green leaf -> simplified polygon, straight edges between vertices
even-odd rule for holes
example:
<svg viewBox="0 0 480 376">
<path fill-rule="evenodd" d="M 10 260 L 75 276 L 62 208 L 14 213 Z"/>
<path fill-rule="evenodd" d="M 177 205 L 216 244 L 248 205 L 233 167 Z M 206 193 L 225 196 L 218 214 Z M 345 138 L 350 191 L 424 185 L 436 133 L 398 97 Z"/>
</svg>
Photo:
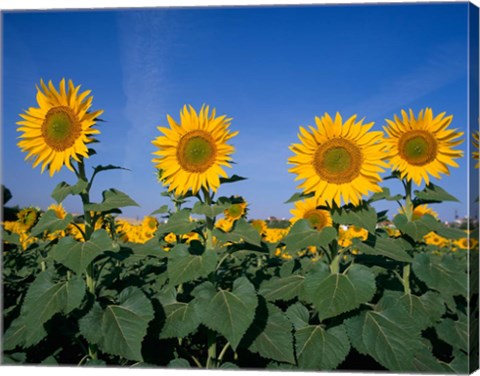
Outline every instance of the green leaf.
<svg viewBox="0 0 480 376">
<path fill-rule="evenodd" d="M 394 217 L 393 221 L 396 227 L 403 233 L 407 234 L 413 239 L 418 241 L 422 241 L 424 236 L 430 232 L 433 231 L 439 227 L 439 222 L 432 216 L 428 214 L 423 215 L 421 218 L 413 221 L 408 221 L 406 216 L 403 214 L 398 214 Z"/>
<path fill-rule="evenodd" d="M 261 237 L 257 230 L 250 224 L 243 219 L 240 219 L 236 221 L 232 231 L 227 234 L 229 240 L 235 242 L 243 241 L 257 246 L 261 246 Z"/>
<path fill-rule="evenodd" d="M 57 217 L 56 213 L 52 210 L 48 210 L 42 215 L 36 225 L 32 228 L 31 232 L 31 236 L 37 236 L 41 234 L 46 231 L 50 233 L 63 230 L 70 224 L 73 219 L 73 217 L 70 213 L 66 214 L 65 218 L 61 219 Z"/>
<path fill-rule="evenodd" d="M 297 193 L 299 192 L 295 193 L 284 203 L 286 204 L 291 203 L 309 198 L 314 196 L 314 192 L 306 194 L 304 193 Z"/>
<path fill-rule="evenodd" d="M 253 321 L 258 301 L 254 287 L 246 277 L 240 277 L 234 281 L 232 291 L 220 290 L 216 293 L 208 304 L 202 317 L 202 321 L 207 327 L 220 333 L 227 339 L 234 350 L 236 350 L 239 343 L 248 328 Z"/>
<path fill-rule="evenodd" d="M 296 222 L 291 228 L 288 234 L 283 240 L 283 242 L 286 246 L 285 250 L 288 252 L 291 251 L 298 251 L 309 246 L 325 247 L 333 241 L 337 236 L 336 230 L 332 227 L 326 227 L 319 231 L 311 227 L 307 220 L 302 219 Z"/>
<path fill-rule="evenodd" d="M 212 250 L 207 250 L 201 255 L 193 255 L 188 252 L 188 246 L 184 244 L 174 246 L 170 252 L 169 259 L 167 267 L 167 271 L 171 284 L 176 285 L 194 280 L 201 277 L 206 277 L 215 270 L 217 259 L 218 257 L 216 252 Z"/>
<path fill-rule="evenodd" d="M 332 211 L 332 218 L 335 223 L 346 225 L 352 225 L 364 228 L 368 230 L 369 232 L 374 233 L 375 231 L 377 220 L 377 214 L 374 208 L 365 204 L 361 206 L 349 206 L 336 209 Z"/>
<path fill-rule="evenodd" d="M 165 312 L 165 323 L 161 331 L 160 336 L 161 339 L 168 338 L 181 338 L 186 336 L 196 330 L 200 323 L 200 320 L 193 304 L 179 302 L 175 302 L 170 304 L 162 304 Z"/>
<path fill-rule="evenodd" d="M 292 299 L 298 295 L 303 285 L 304 277 L 300 275 L 292 275 L 282 278 L 274 277 L 271 279 L 263 282 L 259 290 L 259 294 L 264 296 L 266 300 L 273 302 L 279 300 L 287 301 Z"/>
<path fill-rule="evenodd" d="M 143 339 L 146 334 L 148 325 L 154 316 L 154 312 L 151 303 L 141 290 L 135 287 L 128 287 L 118 295 L 119 305 L 108 305 L 105 309 L 102 322 L 102 327 L 103 339 L 102 350 L 110 354 L 121 356 L 129 360 L 138 361 L 143 361 L 141 350 L 141 344 Z"/>
<path fill-rule="evenodd" d="M 166 224 L 159 226 L 158 230 L 159 234 L 172 233 L 179 235 L 189 233 L 198 226 L 198 223 L 194 222 L 190 220 L 190 210 L 186 209 L 183 209 L 171 215 Z"/>
<path fill-rule="evenodd" d="M 308 325 L 304 327 L 296 329 L 295 334 L 295 345 L 299 368 L 306 370 L 320 370 L 335 369 L 346 357 L 350 350 L 350 345 L 347 334 L 343 325 L 337 326 L 326 330 L 319 325 Z"/>
<path fill-rule="evenodd" d="M 51 253 L 54 260 L 69 268 L 78 275 L 84 273 L 89 264 L 98 256 L 105 251 L 112 249 L 112 241 L 107 233 L 103 228 L 93 233 L 89 241 L 85 242 L 79 242 L 70 237 L 64 237 L 53 247 Z"/>
<path fill-rule="evenodd" d="M 286 314 L 290 321 L 293 325 L 296 330 L 301 329 L 309 325 L 309 312 L 307 308 L 303 305 L 298 302 L 288 307 Z"/>
<path fill-rule="evenodd" d="M 395 201 L 400 200 L 404 197 L 403 196 L 399 194 L 392 196 L 390 192 L 390 189 L 386 187 L 382 187 L 382 191 L 380 192 L 374 193 L 368 200 L 368 202 L 372 202 L 379 201 L 383 199 L 387 200 L 388 201 Z"/>
<path fill-rule="evenodd" d="M 104 312 L 100 305 L 96 302 L 95 302 L 89 312 L 83 317 L 79 321 L 79 325 L 80 333 L 89 343 L 94 344 L 101 346 L 103 340 L 102 325 Z"/>
<path fill-rule="evenodd" d="M 220 177 L 220 182 L 221 184 L 232 183 L 244 180 L 246 180 L 246 178 L 239 176 L 235 174 L 228 178 Z"/>
<path fill-rule="evenodd" d="M 367 267 L 355 264 L 350 269 L 346 275 L 342 274 L 330 273 L 328 269 L 319 270 L 314 272 L 310 272 L 306 277 L 304 283 L 304 289 L 307 297 L 315 306 L 318 311 L 318 316 L 322 320 L 350 311 L 358 307 L 363 303 L 367 303 L 373 296 L 376 288 L 375 283 L 375 276 Z"/>
<path fill-rule="evenodd" d="M 219 368 L 222 369 L 239 369 L 239 368 L 236 364 L 229 362 L 225 362 L 221 364 Z"/>
<path fill-rule="evenodd" d="M 15 245 L 19 246 L 21 245 L 20 238 L 19 234 L 14 233 L 10 233 L 2 229 L 2 238 L 3 242 L 11 244 L 15 244 Z"/>
<path fill-rule="evenodd" d="M 168 205 L 162 205 L 160 208 L 152 212 L 150 215 L 164 214 L 168 212 Z"/>
<path fill-rule="evenodd" d="M 414 191 L 417 200 L 421 200 L 423 204 L 423 202 L 441 202 L 448 201 L 459 202 L 459 200 L 447 192 L 442 188 L 431 183 L 426 186 L 424 190 L 420 191 Z"/>
<path fill-rule="evenodd" d="M 59 183 L 52 192 L 51 197 L 59 204 L 64 201 L 65 198 L 69 195 L 74 195 L 79 194 L 88 186 L 88 182 L 80 178 L 77 183 L 73 186 L 69 185 L 68 183 L 64 182 Z"/>
<path fill-rule="evenodd" d="M 190 363 L 185 359 L 181 358 L 177 358 L 172 360 L 168 363 L 167 368 L 179 369 L 190 368 L 191 368 Z"/>
<path fill-rule="evenodd" d="M 440 363 L 438 359 L 434 357 L 430 348 L 423 342 L 423 347 L 416 350 L 413 360 L 413 367 L 411 372 L 420 373 L 432 373 L 443 374 L 445 371 L 443 364 Z"/>
<path fill-rule="evenodd" d="M 466 265 L 464 261 L 456 259 L 449 255 L 431 255 L 423 253 L 415 255 L 412 267 L 414 274 L 421 280 L 426 283 L 429 288 L 454 296 L 459 295 L 467 296 L 467 289 L 468 277 L 466 271 Z"/>
<path fill-rule="evenodd" d="M 473 369 L 469 369 L 470 360 L 468 355 L 461 352 L 454 352 L 455 358 L 449 363 L 441 363 L 444 368 L 444 372 L 449 373 L 463 374 L 467 374 L 472 372 L 476 369 L 475 365 Z"/>
<path fill-rule="evenodd" d="M 104 165 L 99 165 L 94 167 L 94 174 L 96 174 L 103 171 L 118 169 L 129 171 L 130 171 L 129 169 L 122 167 L 109 164 L 109 165 L 102 166 Z"/>
<path fill-rule="evenodd" d="M 103 199 L 102 203 L 91 203 L 84 206 L 85 210 L 88 210 L 98 212 L 105 212 L 123 207 L 132 206 L 140 206 L 126 194 L 122 192 L 112 188 L 102 192 Z"/>
<path fill-rule="evenodd" d="M 413 361 L 416 350 L 422 347 L 422 343 L 420 339 L 420 332 L 405 310 L 398 305 L 382 311 L 367 311 L 346 321 L 347 331 L 352 345 L 360 352 L 371 356 L 382 365 L 392 371 L 412 371 L 413 367 Z"/>
<path fill-rule="evenodd" d="M 250 346 L 249 350 L 260 355 L 265 358 L 294 364 L 295 362 L 292 339 L 291 324 L 283 312 L 273 304 L 267 303 L 268 317 L 261 327 L 265 327 Z"/>
<path fill-rule="evenodd" d="M 404 307 L 414 322 L 416 322 L 421 330 L 425 329 L 433 324 L 440 319 L 445 312 L 445 307 L 443 299 L 439 294 L 432 291 L 428 291 L 421 296 L 418 296 L 410 294 L 405 294 L 400 297 L 399 301 Z"/>
<path fill-rule="evenodd" d="M 213 218 L 222 213 L 231 205 L 229 204 L 222 204 L 210 205 L 200 202 L 196 202 L 192 209 L 192 214 L 204 215 L 208 217 Z"/>
<path fill-rule="evenodd" d="M 402 248 L 401 243 L 396 240 L 398 239 L 384 238 L 377 236 L 375 237 L 369 237 L 366 243 L 357 238 L 352 239 L 353 246 L 359 249 L 363 253 L 368 255 L 381 256 L 387 257 L 397 261 L 408 262 L 412 262 L 412 257 Z"/>
<path fill-rule="evenodd" d="M 449 318 L 444 319 L 443 321 L 435 326 L 436 331 L 439 337 L 439 338 L 453 346 L 455 349 L 459 349 L 468 352 L 469 348 L 469 330 L 468 323 L 467 319 L 465 315 L 461 315 L 459 320 L 453 320 Z"/>
<path fill-rule="evenodd" d="M 26 347 L 32 346 L 38 343 L 46 334 L 43 326 L 54 314 L 59 313 L 68 314 L 76 308 L 80 306 L 86 291 L 85 283 L 82 278 L 76 276 L 67 281 L 53 282 L 49 271 L 40 273 L 30 286 L 25 297 L 20 316 L 14 321 L 5 334 L 4 345 L 6 349 L 14 348 L 19 345 Z"/>
</svg>

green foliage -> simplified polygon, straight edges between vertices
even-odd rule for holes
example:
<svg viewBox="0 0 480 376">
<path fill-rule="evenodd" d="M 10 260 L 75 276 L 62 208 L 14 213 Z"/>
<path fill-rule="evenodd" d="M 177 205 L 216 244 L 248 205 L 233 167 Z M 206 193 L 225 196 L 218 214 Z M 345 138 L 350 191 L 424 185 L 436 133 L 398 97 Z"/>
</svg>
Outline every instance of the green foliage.
<svg viewBox="0 0 480 376">
<path fill-rule="evenodd" d="M 307 220 L 298 220 L 291 228 L 287 236 L 282 240 L 286 247 L 286 251 L 298 250 L 309 246 L 326 247 L 336 238 L 337 234 L 336 230 L 331 227 L 326 227 L 319 231 L 311 227 Z"/>
<path fill-rule="evenodd" d="M 364 205 L 356 207 L 350 205 L 340 208 L 334 209 L 332 212 L 332 218 L 336 223 L 346 225 L 352 225 L 364 228 L 370 232 L 374 234 L 377 221 L 377 214 L 374 208 L 366 204 L 362 204 Z"/>
<path fill-rule="evenodd" d="M 63 219 L 58 218 L 54 210 L 48 210 L 42 215 L 36 225 L 32 228 L 31 233 L 32 236 L 37 236 L 46 232 L 52 233 L 56 231 L 60 231 L 65 229 L 70 223 L 73 219 L 73 216 L 71 214 L 67 214 Z"/>
<path fill-rule="evenodd" d="M 188 233 L 195 229 L 198 225 L 198 224 L 190 220 L 190 210 L 186 209 L 183 209 L 171 215 L 167 223 L 163 225 L 160 225 L 159 230 L 159 234 L 164 234 L 173 233 L 177 235 L 180 235 Z"/>
<path fill-rule="evenodd" d="M 106 231 L 101 229 L 94 232 L 89 240 L 85 242 L 79 242 L 70 237 L 64 237 L 52 248 L 51 255 L 54 260 L 62 264 L 73 271 L 77 274 L 82 274 L 93 260 L 104 252 L 112 249 L 112 241 Z"/>
<path fill-rule="evenodd" d="M 175 246 L 170 252 L 171 252 L 168 262 L 167 272 L 172 285 L 176 285 L 194 280 L 201 277 L 206 277 L 211 272 L 215 270 L 217 259 L 217 254 L 210 250 L 206 250 L 202 255 L 194 255 L 188 252 L 188 246 L 184 244 L 180 244 Z"/>
<path fill-rule="evenodd" d="M 205 294 L 198 303 L 199 310 L 203 311 L 201 319 L 203 324 L 221 334 L 227 339 L 235 351 L 243 336 L 253 321 L 258 301 L 254 287 L 244 276 L 235 280 L 231 291 L 221 289 L 214 293 L 215 289 L 210 286 L 206 286 L 200 293 Z"/>
<path fill-rule="evenodd" d="M 442 188 L 431 183 L 425 187 L 422 191 L 414 191 L 417 200 L 418 200 L 417 204 L 429 203 L 434 202 L 443 202 L 448 201 L 459 202 L 459 200 L 447 192 Z"/>
<path fill-rule="evenodd" d="M 224 243 L 229 242 L 244 242 L 252 244 L 261 247 L 261 238 L 259 233 L 253 226 L 242 219 L 237 220 L 233 228 L 230 232 L 226 233 L 218 229 L 214 229 L 213 235 Z"/>
<path fill-rule="evenodd" d="M 264 296 L 266 300 L 273 302 L 279 300 L 287 301 L 292 299 L 296 297 L 300 292 L 303 286 L 304 276 L 300 275 L 291 275 L 283 278 L 275 277 L 262 283 L 260 289 L 258 293 Z"/>
<path fill-rule="evenodd" d="M 65 182 L 59 183 L 54 190 L 50 196 L 59 204 L 64 201 L 65 198 L 70 195 L 75 195 L 79 194 L 84 191 L 87 187 L 88 183 L 85 179 L 79 179 L 76 184 L 72 186 Z"/>
<path fill-rule="evenodd" d="M 135 206 L 140 206 L 126 194 L 118 190 L 112 188 L 108 190 L 103 191 L 102 195 L 103 199 L 101 203 L 91 203 L 84 206 L 85 210 L 93 211 L 98 212 L 106 212 L 117 209 L 122 207 Z"/>
<path fill-rule="evenodd" d="M 357 248 L 363 253 L 368 255 L 379 256 L 383 256 L 397 261 L 410 262 L 412 261 L 412 258 L 404 248 L 404 244 L 401 239 L 397 239 L 385 238 L 377 236 L 378 237 L 371 237 L 365 242 L 361 242 L 360 239 L 356 238 L 352 241 L 355 248 Z"/>
</svg>

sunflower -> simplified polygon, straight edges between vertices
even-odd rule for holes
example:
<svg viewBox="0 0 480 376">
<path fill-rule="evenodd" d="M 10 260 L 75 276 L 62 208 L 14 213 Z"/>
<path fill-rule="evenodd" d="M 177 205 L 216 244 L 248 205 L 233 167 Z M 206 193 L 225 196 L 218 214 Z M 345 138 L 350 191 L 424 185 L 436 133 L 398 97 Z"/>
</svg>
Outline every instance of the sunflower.
<svg viewBox="0 0 480 376">
<path fill-rule="evenodd" d="M 476 149 L 477 150 L 473 152 L 473 159 L 477 161 L 475 168 L 479 168 L 480 165 L 479 160 L 479 131 L 477 131 L 472 134 L 473 139 L 472 142 L 474 146 Z"/>
<path fill-rule="evenodd" d="M 54 211 L 57 218 L 60 219 L 64 219 L 66 216 L 66 211 L 61 203 L 59 204 L 52 204 L 46 209 L 48 210 L 52 210 Z"/>
<path fill-rule="evenodd" d="M 449 174 L 448 166 L 459 167 L 454 159 L 462 157 L 463 151 L 453 149 L 464 141 L 457 139 L 464 134 L 454 129 L 447 129 L 453 119 L 452 115 L 445 117 L 445 112 L 434 117 L 431 109 L 427 108 L 419 112 L 417 119 L 410 109 L 410 118 L 403 109 L 401 119 L 395 115 L 393 121 L 386 119 L 387 124 L 384 128 L 389 137 L 385 141 L 389 148 L 389 159 L 393 169 L 399 171 L 402 179 L 412 180 L 420 186 L 423 179 L 427 185 L 430 181 L 429 174 L 439 179 L 441 174 Z"/>
<path fill-rule="evenodd" d="M 91 106 L 93 97 L 86 97 L 90 94 L 89 90 L 79 93 L 80 86 L 75 87 L 72 81 L 68 81 L 68 91 L 66 88 L 65 79 L 61 79 L 58 92 L 50 80 L 48 86 L 41 80 L 41 90 L 37 85 L 37 96 L 38 108 L 32 107 L 19 116 L 24 119 L 18 122 L 18 131 L 23 133 L 18 137 L 23 139 L 17 143 L 21 150 L 28 153 L 25 160 L 34 158 L 33 167 L 42 164 L 41 173 L 49 166 L 50 176 L 59 171 L 63 165 L 73 171 L 71 164 L 71 158 L 80 162 L 80 157 L 88 157 L 88 149 L 86 145 L 94 140 L 90 137 L 101 132 L 91 127 L 95 124 L 95 120 L 103 111 L 88 112 Z"/>
<path fill-rule="evenodd" d="M 231 231 L 233 226 L 233 222 L 230 220 L 223 218 L 220 219 L 215 222 L 215 227 L 220 229 L 225 232 L 229 232 Z"/>
<path fill-rule="evenodd" d="M 478 244 L 478 240 L 470 237 L 471 238 L 463 238 L 459 239 L 454 242 L 456 246 L 462 249 L 470 250 L 475 248 Z"/>
<path fill-rule="evenodd" d="M 257 231 L 260 235 L 264 236 L 267 230 L 267 225 L 265 221 L 263 220 L 252 220 L 250 223 Z"/>
<path fill-rule="evenodd" d="M 353 225 L 349 227 L 347 231 L 348 231 L 350 238 L 359 238 L 364 241 L 367 240 L 368 236 L 368 230 L 365 229 L 361 227 L 355 226 L 354 227 Z"/>
<path fill-rule="evenodd" d="M 36 209 L 32 207 L 28 208 L 25 208 L 19 211 L 17 214 L 18 223 L 26 230 L 28 230 L 32 228 L 36 221 L 38 216 L 38 213 Z"/>
<path fill-rule="evenodd" d="M 297 220 L 304 219 L 308 220 L 312 227 L 317 230 L 321 230 L 325 227 L 332 227 L 332 219 L 329 211 L 316 208 L 319 206 L 317 198 L 310 198 L 305 200 L 295 202 L 295 207 L 290 211 L 293 216 L 292 222 L 296 222 Z"/>
<path fill-rule="evenodd" d="M 426 244 L 441 247 L 445 247 L 449 244 L 449 240 L 439 235 L 434 232 L 430 232 L 424 236 L 424 240 Z"/>
<path fill-rule="evenodd" d="M 247 203 L 246 202 L 242 202 L 240 203 L 235 203 L 230 205 L 224 212 L 225 217 L 227 220 L 234 221 L 239 219 L 244 216 L 245 216 L 246 212 Z"/>
<path fill-rule="evenodd" d="M 296 154 L 288 159 L 289 164 L 296 165 L 288 170 L 298 175 L 295 180 L 305 180 L 298 186 L 306 193 L 314 192 L 320 203 L 341 205 L 341 199 L 346 204 L 351 202 L 355 205 L 359 204 L 361 198 L 369 192 L 380 192 L 381 188 L 378 184 L 381 180 L 379 173 L 383 171 L 382 167 L 389 166 L 383 161 L 384 155 L 384 147 L 382 143 L 383 133 L 376 131 L 369 132 L 374 123 L 363 124 L 363 120 L 356 122 L 356 114 L 342 124 L 342 118 L 338 112 L 333 120 L 327 113 L 321 118 L 315 117 L 317 128 L 309 126 L 310 132 L 301 126 L 298 136 L 302 143 L 291 145 L 290 150 Z"/>
<path fill-rule="evenodd" d="M 432 216 L 437 219 L 438 219 L 438 213 L 436 212 L 432 209 L 426 204 L 422 205 L 420 205 L 416 206 L 413 210 L 412 217 L 413 222 L 415 220 L 421 219 L 424 215 L 428 214 Z M 405 211 L 403 207 L 399 209 L 400 214 L 405 214 Z"/>
<path fill-rule="evenodd" d="M 222 167 L 230 167 L 230 156 L 234 151 L 234 147 L 226 143 L 239 132 L 230 132 L 228 128 L 232 119 L 225 116 L 215 117 L 215 108 L 209 115 L 209 107 L 203 105 L 198 115 L 192 106 L 185 106 L 180 113 L 180 125 L 171 117 L 167 115 L 170 128 L 162 127 L 157 128 L 163 135 L 157 137 L 152 143 L 159 149 L 152 154 L 158 156 L 151 161 L 162 171 L 161 177 L 163 185 L 169 185 L 169 191 L 174 190 L 176 195 L 185 195 L 190 189 L 194 195 L 202 188 L 217 190 L 220 184 L 220 177 L 228 177 Z"/>
</svg>

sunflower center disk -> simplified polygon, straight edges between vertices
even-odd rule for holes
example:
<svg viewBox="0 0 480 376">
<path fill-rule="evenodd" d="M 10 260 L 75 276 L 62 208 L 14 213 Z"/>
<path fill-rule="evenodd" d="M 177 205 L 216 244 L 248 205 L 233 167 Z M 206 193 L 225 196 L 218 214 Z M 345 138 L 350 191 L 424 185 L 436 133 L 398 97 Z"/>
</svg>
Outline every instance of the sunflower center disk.
<svg viewBox="0 0 480 376">
<path fill-rule="evenodd" d="M 339 184 L 348 183 L 354 180 L 359 174 L 362 161 L 362 155 L 360 149 L 350 141 L 340 138 L 330 140 L 319 146 L 314 156 L 313 163 L 315 170 L 320 177 L 329 183 Z"/>
<path fill-rule="evenodd" d="M 311 225 L 317 230 L 321 230 L 323 228 L 327 225 L 327 219 L 325 215 L 321 212 L 318 210 L 309 210 L 311 211 L 307 211 L 304 215 L 304 219 L 308 220 Z"/>
<path fill-rule="evenodd" d="M 215 162 L 216 154 L 216 148 L 215 143 L 211 136 L 207 133 L 202 131 L 196 130 L 197 131 L 192 131 L 184 135 L 180 140 L 177 152 L 177 159 L 184 170 L 191 172 L 204 172 Z"/>
<path fill-rule="evenodd" d="M 45 141 L 50 147 L 56 151 L 63 151 L 74 145 L 75 142 L 81 134 L 81 126 L 76 116 L 70 108 L 63 106 L 58 106 L 50 109 L 47 113 L 44 121 L 42 125 L 42 135 Z"/>
<path fill-rule="evenodd" d="M 434 137 L 429 133 L 425 131 L 416 130 L 404 134 L 399 141 L 399 152 L 402 158 L 412 165 L 421 166 L 425 165 L 431 162 L 436 158 L 437 152 L 437 143 Z"/>
</svg>

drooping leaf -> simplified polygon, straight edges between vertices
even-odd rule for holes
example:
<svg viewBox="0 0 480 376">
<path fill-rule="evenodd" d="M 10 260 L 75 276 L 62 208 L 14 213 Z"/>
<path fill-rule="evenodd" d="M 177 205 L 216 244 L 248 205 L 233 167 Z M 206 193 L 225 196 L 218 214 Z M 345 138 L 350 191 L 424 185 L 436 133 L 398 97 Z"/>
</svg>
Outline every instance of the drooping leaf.
<svg viewBox="0 0 480 376">
<path fill-rule="evenodd" d="M 102 203 L 92 203 L 85 205 L 85 210 L 88 210 L 98 212 L 104 212 L 123 207 L 134 206 L 140 206 L 126 194 L 118 190 L 111 188 L 112 189 L 106 190 L 102 193 L 103 199 Z"/>
<path fill-rule="evenodd" d="M 288 328 L 292 326 L 283 312 L 273 304 L 267 303 L 268 317 L 261 332 L 250 346 L 249 350 L 260 355 L 265 358 L 294 364 L 295 360 L 293 350 L 293 342 L 292 332 Z"/>
<path fill-rule="evenodd" d="M 460 315 L 460 320 L 454 320 L 447 318 L 443 320 L 435 326 L 436 331 L 439 337 L 439 338 L 453 346 L 455 349 L 459 349 L 468 352 L 469 348 L 469 330 L 468 323 L 467 319 L 465 315 Z"/>
<path fill-rule="evenodd" d="M 52 192 L 51 197 L 59 204 L 64 201 L 65 198 L 69 195 L 74 195 L 79 194 L 88 186 L 88 182 L 80 178 L 77 183 L 72 186 L 65 182 L 59 183 Z"/>
<path fill-rule="evenodd" d="M 162 205 L 160 208 L 152 212 L 150 215 L 164 214 L 168 212 L 168 205 Z"/>
<path fill-rule="evenodd" d="M 442 188 L 431 183 L 425 187 L 423 191 L 414 191 L 417 200 L 421 200 L 423 204 L 423 202 L 444 202 L 446 201 L 459 202 L 459 200 L 447 192 Z"/>
<path fill-rule="evenodd" d="M 112 249 L 112 242 L 108 234 L 104 229 L 94 231 L 89 241 L 83 242 L 79 242 L 70 237 L 64 237 L 53 247 L 51 253 L 54 260 L 62 264 L 78 274 L 82 274 L 93 260 L 98 256 L 104 252 Z"/>
<path fill-rule="evenodd" d="M 253 321 L 258 301 L 254 287 L 245 277 L 240 277 L 234 281 L 233 287 L 232 291 L 220 290 L 216 293 L 205 308 L 205 311 L 202 317 L 202 321 L 207 327 L 220 333 L 229 341 L 233 349 L 236 350 L 239 343 L 248 328 Z"/>
<path fill-rule="evenodd" d="M 287 301 L 292 299 L 299 294 L 303 284 L 304 277 L 300 275 L 292 275 L 282 278 L 274 277 L 271 279 L 263 282 L 260 287 L 259 294 L 264 296 L 266 300 L 271 301 L 275 301 L 280 300 Z"/>
<path fill-rule="evenodd" d="M 297 201 L 306 199 L 314 196 L 314 192 L 306 194 L 304 193 L 297 193 L 299 192 L 295 193 L 285 202 L 285 204 L 292 203 Z"/>
<path fill-rule="evenodd" d="M 332 273 L 327 269 L 311 272 L 306 277 L 304 283 L 304 290 L 309 301 L 313 303 L 318 311 L 319 318 L 322 320 L 350 311 L 358 307 L 363 303 L 367 303 L 373 296 L 375 292 L 375 276 L 367 267 L 355 264 L 350 269 L 347 274 Z"/>
<path fill-rule="evenodd" d="M 220 182 L 221 184 L 232 183 L 248 179 L 243 177 L 242 177 L 235 174 L 228 178 L 220 177 Z"/>
<path fill-rule="evenodd" d="M 148 325 L 155 315 L 151 303 L 141 290 L 135 287 L 128 287 L 118 295 L 119 304 L 113 305 L 108 305 L 105 309 L 102 322 L 102 329 L 103 337 L 102 350 L 111 354 L 121 356 L 127 359 L 135 361 L 143 361 L 141 351 L 141 344 L 143 339 L 146 334 Z"/>
<path fill-rule="evenodd" d="M 373 202 L 378 201 L 384 199 L 388 201 L 395 201 L 400 200 L 404 197 L 403 196 L 399 194 L 392 196 L 388 187 L 382 187 L 382 191 L 380 192 L 374 193 L 368 200 L 368 202 Z"/>
<path fill-rule="evenodd" d="M 296 222 L 291 228 L 289 232 L 282 242 L 286 245 L 285 251 L 298 251 L 309 246 L 325 247 L 329 244 L 336 238 L 337 234 L 336 230 L 332 227 L 326 227 L 319 231 L 311 227 L 308 221 L 303 219 Z"/>
<path fill-rule="evenodd" d="M 202 255 L 193 255 L 189 253 L 187 244 L 180 244 L 171 249 L 167 269 L 168 276 L 171 284 L 176 285 L 194 280 L 201 277 L 207 277 L 211 272 L 215 270 L 218 254 L 212 250 L 206 250 Z"/>
<path fill-rule="evenodd" d="M 36 225 L 32 228 L 31 232 L 31 236 L 37 236 L 41 234 L 46 231 L 50 233 L 63 230 L 72 222 L 73 216 L 69 213 L 62 219 L 58 218 L 54 210 L 48 210 L 42 215 Z"/>
<path fill-rule="evenodd" d="M 110 165 L 99 165 L 94 167 L 94 174 L 96 174 L 100 172 L 111 170 L 119 169 L 123 170 L 130 171 L 129 169 L 119 166 L 117 166 L 109 164 Z"/>
</svg>

